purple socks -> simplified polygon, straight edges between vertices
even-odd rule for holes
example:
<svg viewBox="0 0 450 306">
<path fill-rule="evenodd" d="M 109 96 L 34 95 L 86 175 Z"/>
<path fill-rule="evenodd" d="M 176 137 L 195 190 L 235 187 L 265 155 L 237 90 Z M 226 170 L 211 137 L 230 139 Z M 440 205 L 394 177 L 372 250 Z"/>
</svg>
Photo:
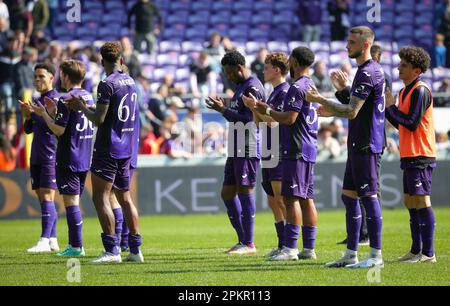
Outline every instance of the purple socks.
<svg viewBox="0 0 450 306">
<path fill-rule="evenodd" d="M 413 254 L 417 254 L 421 253 L 422 245 L 420 230 L 419 223 L 419 218 L 418 211 L 415 209 L 409 209 L 410 219 L 410 228 L 411 232 L 412 244 L 410 252 Z"/>
<path fill-rule="evenodd" d="M 370 247 L 381 251 L 382 222 L 382 214 L 380 205 L 378 197 L 364 197 L 362 199 L 366 212 L 366 216 L 368 231 L 370 242 Z"/>
<path fill-rule="evenodd" d="M 142 237 L 139 235 L 135 235 L 129 234 L 129 241 L 130 253 L 134 254 L 138 254 L 140 250 L 139 249 L 142 243 Z"/>
<path fill-rule="evenodd" d="M 116 234 L 119 238 L 121 247 L 128 247 L 128 242 L 129 230 L 127 226 L 126 222 L 124 219 L 123 212 L 121 207 L 115 209 L 113 209 L 113 211 L 115 218 L 115 232 Z"/>
<path fill-rule="evenodd" d="M 296 249 L 298 248 L 298 239 L 300 230 L 300 226 L 287 223 L 285 227 L 285 245 L 287 248 Z"/>
<path fill-rule="evenodd" d="M 82 226 L 83 222 L 80 208 L 77 204 L 76 206 L 72 206 L 66 207 L 66 215 L 69 232 L 69 243 L 72 247 L 77 248 L 82 248 Z"/>
<path fill-rule="evenodd" d="M 285 221 L 282 221 L 275 223 L 275 227 L 278 239 L 278 248 L 281 249 L 285 244 Z"/>
<path fill-rule="evenodd" d="M 119 238 L 115 235 L 109 235 L 102 233 L 101 236 L 103 244 L 105 251 L 111 253 L 115 255 L 118 255 L 119 253 Z"/>
<path fill-rule="evenodd" d="M 253 193 L 247 194 L 239 194 L 238 196 L 241 203 L 242 211 L 242 226 L 244 233 L 244 238 L 243 243 L 247 245 L 252 245 L 254 238 L 254 222 L 256 210 L 256 202 L 255 197 Z"/>
<path fill-rule="evenodd" d="M 234 199 L 230 200 L 224 200 L 225 205 L 227 209 L 227 213 L 229 217 L 230 222 L 235 230 L 237 234 L 239 242 L 244 242 L 244 231 L 241 218 L 242 210 L 241 204 L 238 198 L 236 196 Z"/>
<path fill-rule="evenodd" d="M 302 230 L 303 248 L 306 249 L 313 250 L 315 246 L 316 232 L 316 227 L 304 226 L 302 226 Z"/>
<path fill-rule="evenodd" d="M 345 205 L 346 211 L 346 218 L 347 240 L 347 249 L 354 251 L 358 251 L 358 246 L 360 235 L 360 230 L 362 221 L 361 208 L 358 199 L 353 199 L 342 194 L 342 199 Z"/>
<path fill-rule="evenodd" d="M 56 237 L 56 233 L 57 213 L 56 208 L 54 202 L 47 201 L 43 201 L 41 204 L 41 224 L 42 226 L 41 237 L 44 238 Z"/>
<path fill-rule="evenodd" d="M 434 254 L 434 241 L 435 221 L 436 223 L 434 212 L 432 207 L 428 207 L 421 209 L 417 210 L 418 217 L 419 221 L 420 232 L 422 243 L 422 254 L 431 258 Z"/>
</svg>

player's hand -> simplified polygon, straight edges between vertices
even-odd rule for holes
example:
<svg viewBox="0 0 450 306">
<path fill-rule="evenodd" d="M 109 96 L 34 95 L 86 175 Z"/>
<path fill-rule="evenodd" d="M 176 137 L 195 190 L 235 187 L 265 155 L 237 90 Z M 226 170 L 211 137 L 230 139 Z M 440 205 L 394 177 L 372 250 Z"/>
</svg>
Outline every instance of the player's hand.
<svg viewBox="0 0 450 306">
<path fill-rule="evenodd" d="M 348 74 L 340 70 L 336 70 L 336 71 L 331 72 L 330 77 L 332 83 L 336 90 L 340 91 L 346 88 L 346 87 L 348 83 Z"/>
<path fill-rule="evenodd" d="M 266 115 L 266 111 L 270 106 L 262 101 L 257 99 L 255 108 L 254 110 L 258 113 L 262 115 Z"/>
<path fill-rule="evenodd" d="M 319 108 L 317 110 L 318 115 L 321 117 L 332 117 L 335 115 L 332 112 L 323 106 L 319 106 Z"/>
<path fill-rule="evenodd" d="M 56 104 L 53 100 L 48 97 L 44 97 L 44 100 L 47 111 L 49 115 L 53 118 L 56 116 L 57 110 Z"/>
<path fill-rule="evenodd" d="M 34 111 L 29 103 L 26 103 L 18 99 L 19 107 L 25 119 L 28 120 L 31 118 L 31 113 Z"/>
<path fill-rule="evenodd" d="M 46 112 L 46 107 L 38 102 L 35 103 L 31 105 L 33 112 L 37 115 L 42 117 Z"/>
<path fill-rule="evenodd" d="M 223 113 L 225 110 L 226 109 L 224 100 L 223 99 L 218 97 L 214 98 L 210 96 L 209 98 L 205 100 L 207 109 L 208 108 L 214 110 L 218 112 Z"/>
<path fill-rule="evenodd" d="M 68 107 L 70 109 L 75 111 L 79 111 L 86 107 L 86 103 L 83 99 L 82 97 L 77 97 L 72 95 L 71 98 L 64 100 L 64 102 Z"/>
<path fill-rule="evenodd" d="M 317 103 L 321 103 L 324 98 L 318 91 L 315 87 L 311 86 L 307 92 L 306 93 L 306 99 L 308 102 Z"/>
<path fill-rule="evenodd" d="M 385 99 L 386 107 L 389 107 L 396 104 L 396 96 L 393 96 L 391 90 L 387 88 L 385 94 Z"/>
<path fill-rule="evenodd" d="M 257 100 L 250 92 L 248 96 L 243 95 L 242 98 L 243 101 L 245 106 L 250 109 L 253 110 L 254 110 L 257 104 Z"/>
</svg>

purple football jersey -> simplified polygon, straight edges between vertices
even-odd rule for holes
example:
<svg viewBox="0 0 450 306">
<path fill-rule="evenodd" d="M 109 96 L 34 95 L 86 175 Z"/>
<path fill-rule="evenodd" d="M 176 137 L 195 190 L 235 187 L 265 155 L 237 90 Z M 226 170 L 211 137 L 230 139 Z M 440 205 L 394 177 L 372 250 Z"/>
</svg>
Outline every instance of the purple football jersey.
<svg viewBox="0 0 450 306">
<path fill-rule="evenodd" d="M 231 101 L 229 106 L 222 115 L 230 122 L 233 123 L 241 123 L 246 124 L 253 121 L 253 112 L 245 106 L 242 97 L 244 95 L 249 97 L 250 93 L 258 99 L 265 101 L 265 91 L 264 87 L 258 79 L 254 77 L 250 77 L 245 81 L 237 86 L 235 93 Z M 261 145 L 259 129 L 258 128 L 255 132 L 255 136 L 254 141 L 246 132 L 245 135 L 245 157 L 247 158 L 254 157 L 261 158 L 261 150 L 260 145 Z M 240 151 L 238 155 L 238 149 L 237 143 L 238 131 L 234 130 L 234 151 L 230 157 L 237 157 L 241 155 Z M 252 148 L 256 148 L 256 152 L 252 152 Z M 257 142 L 253 143 L 253 141 Z"/>
<path fill-rule="evenodd" d="M 288 91 L 290 86 L 288 82 L 285 82 L 275 87 L 268 100 L 267 99 L 267 103 L 270 107 L 272 109 L 279 112 L 283 112 L 284 100 Z M 272 136 L 272 129 L 268 127 L 267 130 L 267 148 L 270 152 L 272 148 L 271 138 Z M 263 156 L 263 158 L 269 158 L 270 160 L 270 156 Z M 281 145 L 280 147 L 280 154 L 281 152 Z"/>
<path fill-rule="evenodd" d="M 25 123 L 25 130 L 34 134 L 32 143 L 30 165 L 41 165 L 54 164 L 56 160 L 56 141 L 54 136 L 52 132 L 48 127 L 46 123 L 43 118 L 33 113 L 31 115 L 31 120 L 27 120 Z M 45 106 L 44 97 L 48 97 L 52 99 L 56 104 L 59 98 L 59 94 L 56 90 L 52 90 L 40 96 L 35 102 Z"/>
<path fill-rule="evenodd" d="M 94 133 L 94 126 L 92 122 L 88 120 L 84 114 L 80 111 L 70 110 L 63 101 L 71 96 L 81 96 L 89 106 L 94 104 L 92 94 L 81 88 L 73 88 L 66 94 L 61 97 L 58 103 L 57 112 L 55 119 L 56 124 L 65 128 L 65 133 L 58 138 L 57 155 L 57 159 L 56 163 L 57 167 L 65 167 L 74 172 L 84 172 L 89 170 L 91 161 L 92 144 Z"/>
<path fill-rule="evenodd" d="M 381 153 L 383 149 L 385 133 L 384 134 L 385 120 L 385 83 L 384 72 L 381 66 L 376 62 L 372 60 L 368 60 L 363 65 L 359 66 L 351 88 L 351 95 L 359 98 L 365 100 L 364 104 L 355 119 L 349 121 L 348 150 L 367 151 L 374 153 Z"/>
<path fill-rule="evenodd" d="M 137 167 L 138 154 L 139 150 L 140 130 L 140 122 L 139 107 L 136 107 L 136 109 L 133 134 L 132 151 L 132 157 L 130 163 L 130 168 L 132 169 L 136 169 Z"/>
<path fill-rule="evenodd" d="M 98 156 L 106 154 L 115 159 L 122 159 L 131 158 L 133 151 L 133 145 L 135 126 L 135 121 L 139 119 L 136 117 L 137 97 L 135 81 L 126 73 L 119 71 L 115 71 L 104 80 L 99 83 L 98 88 L 98 95 L 97 104 L 109 105 L 106 117 L 104 123 L 98 127 L 94 150 L 94 154 Z"/>
<path fill-rule="evenodd" d="M 305 161 L 315 163 L 317 154 L 317 140 L 318 124 L 317 103 L 310 103 L 305 99 L 306 93 L 310 87 L 314 85 L 313 81 L 308 76 L 302 76 L 290 87 L 284 101 L 284 112 L 293 111 L 299 113 L 296 120 L 291 126 L 281 125 L 282 153 L 282 159 L 291 160 L 297 160 L 302 158 Z"/>
</svg>

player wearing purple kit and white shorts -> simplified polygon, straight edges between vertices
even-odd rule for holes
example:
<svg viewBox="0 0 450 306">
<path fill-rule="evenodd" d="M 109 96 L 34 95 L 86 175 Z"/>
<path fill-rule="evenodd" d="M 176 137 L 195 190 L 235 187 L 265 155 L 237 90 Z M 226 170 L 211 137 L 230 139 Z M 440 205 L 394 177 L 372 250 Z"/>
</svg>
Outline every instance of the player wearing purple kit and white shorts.
<svg viewBox="0 0 450 306">
<path fill-rule="evenodd" d="M 136 116 L 137 98 L 135 81 L 122 70 L 123 61 L 122 48 L 119 42 L 107 42 L 101 48 L 102 64 L 107 75 L 106 79 L 99 83 L 97 103 L 95 112 L 88 108 L 81 98 L 75 97 L 67 101 L 70 108 L 82 111 L 84 115 L 98 127 L 91 167 L 92 177 L 93 199 L 103 232 L 101 236 L 105 250 L 101 256 L 96 259 L 93 263 L 104 263 L 108 262 L 117 263 L 122 261 L 120 254 L 120 240 L 115 231 L 115 217 L 111 207 L 110 198 L 111 191 L 113 190 L 122 209 L 130 231 L 129 240 L 130 254 L 126 257 L 126 261 L 144 262 L 144 260 L 140 247 L 142 239 L 139 233 L 139 216 L 130 194 L 130 164 L 133 153 L 133 145 Z"/>
<path fill-rule="evenodd" d="M 279 261 L 305 259 L 316 259 L 315 246 L 317 219 L 317 213 L 314 203 L 314 166 L 317 154 L 317 142 L 318 120 L 316 109 L 317 105 L 305 100 L 307 90 L 314 83 L 309 77 L 310 66 L 314 63 L 315 56 L 313 52 L 305 47 L 298 47 L 292 51 L 289 60 L 291 78 L 295 81 L 289 89 L 283 103 L 283 111 L 274 110 L 267 105 L 258 101 L 255 106 L 257 111 L 261 114 L 265 114 L 281 124 L 281 141 L 282 175 L 281 192 L 286 208 L 286 224 L 284 228 L 284 245 L 282 250 L 273 256 L 271 260 Z M 298 242 L 301 223 L 303 247 L 302 253 L 298 253 Z"/>
<path fill-rule="evenodd" d="M 256 210 L 254 190 L 256 183 L 256 177 L 260 162 L 260 147 L 259 132 L 254 122 L 252 111 L 245 106 L 241 96 L 251 94 L 261 100 L 265 100 L 264 87 L 258 79 L 251 76 L 250 71 L 246 68 L 244 56 L 237 51 L 229 51 L 223 58 L 221 63 L 228 79 L 238 85 L 229 107 L 226 107 L 224 101 L 220 98 L 209 97 L 207 102 L 208 108 L 213 109 L 223 114 L 224 118 L 230 123 L 230 131 L 235 142 L 229 144 L 229 155 L 226 162 L 224 180 L 221 195 L 226 207 L 230 221 L 238 236 L 238 243 L 226 252 L 230 254 L 255 254 L 256 250 L 253 239 L 254 231 L 254 221 Z M 242 143 L 245 147 L 238 147 L 238 143 Z M 231 147 L 235 148 L 230 152 Z"/>
<path fill-rule="evenodd" d="M 325 266 L 330 267 L 368 268 L 384 266 L 381 250 L 382 216 L 379 198 L 379 176 L 380 160 L 385 142 L 385 85 L 384 72 L 381 66 L 371 58 L 370 50 L 376 36 L 369 27 L 361 26 L 351 28 L 347 43 L 347 49 L 350 58 L 355 58 L 358 65 L 358 69 L 351 88 L 351 95 L 349 104 L 342 104 L 334 100 L 325 98 L 319 94 L 315 88 L 311 88 L 307 95 L 308 100 L 320 103 L 319 114 L 323 116 L 335 116 L 349 118 L 348 156 L 343 185 L 342 198 L 346 208 L 347 242 L 347 249 L 343 257 Z M 370 243 L 370 256 L 362 261 L 358 261 L 357 253 L 362 216 L 359 201 L 364 204 Z"/>
<path fill-rule="evenodd" d="M 56 114 L 54 119 L 47 113 L 43 105 L 37 103 L 33 108 L 35 113 L 43 118 L 49 128 L 54 134 L 58 136 L 58 141 L 56 157 L 56 177 L 59 193 L 63 196 L 69 232 L 68 231 L 69 242 L 65 251 L 57 254 L 57 256 L 66 257 L 72 257 L 85 256 L 82 239 L 82 227 L 83 221 L 80 206 L 80 198 L 84 190 L 87 172 L 89 171 L 91 160 L 92 142 L 94 134 L 94 128 L 92 123 L 86 118 L 82 112 L 71 110 L 65 105 L 64 100 L 71 98 L 73 96 L 78 96 L 82 97 L 88 107 L 94 104 L 92 94 L 81 88 L 85 75 L 85 67 L 82 62 L 75 60 L 63 61 L 59 67 L 60 73 L 61 87 L 68 92 L 61 96 L 58 102 L 57 107 Z M 46 98 L 46 104 L 53 103 L 50 99 Z"/>
<path fill-rule="evenodd" d="M 54 200 L 56 187 L 56 174 L 55 170 L 56 152 L 56 142 L 55 137 L 42 118 L 34 113 L 30 104 L 19 101 L 20 108 L 25 119 L 24 126 L 25 133 L 34 135 L 31 148 L 30 171 L 32 188 L 36 193 L 40 203 L 41 209 L 41 227 L 42 225 L 41 237 L 37 244 L 28 250 L 29 253 L 39 253 L 44 252 L 59 251 L 56 232 L 58 215 Z M 55 109 L 55 107 L 59 94 L 53 87 L 55 69 L 53 65 L 48 63 L 38 63 L 35 67 L 35 88 L 42 96 L 33 102 L 36 104 L 45 105 L 44 99 L 47 97 L 52 100 L 52 104 L 51 109 Z"/>
</svg>

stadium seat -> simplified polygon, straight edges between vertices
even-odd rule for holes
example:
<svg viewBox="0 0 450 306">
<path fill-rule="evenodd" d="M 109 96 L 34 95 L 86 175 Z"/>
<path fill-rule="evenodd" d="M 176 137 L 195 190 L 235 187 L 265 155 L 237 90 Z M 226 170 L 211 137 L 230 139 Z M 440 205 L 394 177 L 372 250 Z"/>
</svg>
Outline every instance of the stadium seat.
<svg viewBox="0 0 450 306">
<path fill-rule="evenodd" d="M 211 9 L 213 1 L 211 0 L 196 0 L 192 2 L 191 7 L 191 11 L 195 12 L 203 10 L 207 10 L 208 11 Z"/>
<path fill-rule="evenodd" d="M 170 40 L 177 40 L 179 41 L 184 38 L 185 28 L 185 26 L 181 24 L 178 24 L 173 27 L 169 28 L 164 28 L 163 32 L 162 33 L 163 39 Z"/>
<path fill-rule="evenodd" d="M 279 1 L 275 1 L 274 6 L 275 10 L 278 11 L 296 11 L 298 7 L 298 4 L 296 0 L 277 0 Z"/>
<path fill-rule="evenodd" d="M 184 41 L 181 45 L 182 52 L 186 53 L 194 51 L 199 52 L 203 50 L 204 46 L 200 43 L 188 41 Z"/>
<path fill-rule="evenodd" d="M 189 79 L 190 75 L 190 70 L 187 68 L 179 68 L 181 69 L 177 69 L 175 73 L 175 77 L 176 81 L 184 81 Z"/>
<path fill-rule="evenodd" d="M 103 6 L 101 2 L 94 0 L 86 0 L 82 2 L 82 7 L 83 11 L 88 12 L 88 11 L 97 10 L 103 10 Z M 61 6 L 64 7 L 64 6 L 65 5 Z"/>
<path fill-rule="evenodd" d="M 191 2 L 190 0 L 178 0 L 176 1 L 169 1 L 170 3 L 170 7 L 171 11 L 175 11 L 174 12 L 182 10 L 187 11 L 189 11 L 190 10 Z"/>
<path fill-rule="evenodd" d="M 210 12 L 208 11 L 203 10 L 201 11 L 197 11 L 193 14 L 191 14 L 188 18 L 188 22 L 190 26 L 194 26 L 198 24 L 208 24 L 209 22 Z"/>
<path fill-rule="evenodd" d="M 234 14 L 231 16 L 230 23 L 231 26 L 243 24 L 250 24 L 252 19 L 252 11 L 246 10 L 248 11 L 242 11 L 237 14 Z"/>
<path fill-rule="evenodd" d="M 251 40 L 260 41 L 265 42 L 263 41 L 268 41 L 269 37 L 269 33 L 265 30 L 258 28 L 252 28 L 249 33 L 249 39 Z"/>
<path fill-rule="evenodd" d="M 245 47 L 247 55 L 248 54 L 254 54 L 261 48 L 267 48 L 267 47 L 266 43 L 262 42 L 250 41 L 248 41 Z"/>
<path fill-rule="evenodd" d="M 178 52 L 179 52 L 181 51 L 181 47 L 178 41 L 162 41 L 160 42 L 159 43 L 159 50 L 161 53 L 165 53 L 173 51 Z"/>
<path fill-rule="evenodd" d="M 123 2 L 119 1 L 105 1 L 105 9 L 108 11 L 117 13 L 119 12 L 123 12 L 126 10 L 124 5 Z"/>
<path fill-rule="evenodd" d="M 209 21 L 211 25 L 222 23 L 224 23 L 228 24 L 230 20 L 231 16 L 230 12 L 228 11 L 223 11 L 225 12 L 216 13 L 212 15 L 211 16 Z"/>
<path fill-rule="evenodd" d="M 232 40 L 240 40 L 242 39 L 247 40 L 249 31 L 249 27 L 241 26 L 240 27 L 234 28 L 229 29 L 228 34 L 230 36 Z"/>
<path fill-rule="evenodd" d="M 156 58 L 156 62 L 158 67 L 177 66 L 178 66 L 178 53 L 176 52 L 168 52 L 170 53 L 166 53 L 158 54 Z"/>
<path fill-rule="evenodd" d="M 231 11 L 232 7 L 232 0 L 224 0 L 220 1 L 214 1 L 212 5 L 213 12 L 214 11 L 216 12 Z"/>
<path fill-rule="evenodd" d="M 253 3 L 252 1 L 240 0 L 235 0 L 233 3 L 232 8 L 235 12 L 239 12 L 247 10 L 251 11 L 253 8 Z"/>
<path fill-rule="evenodd" d="M 262 12 L 266 11 L 270 12 L 273 10 L 274 2 L 276 1 L 272 0 L 262 0 L 255 2 L 253 6 L 253 10 L 256 12 Z"/>
<path fill-rule="evenodd" d="M 271 41 L 267 43 L 267 47 L 270 52 L 279 52 L 290 53 L 289 47 L 288 46 L 286 42 L 282 41 Z"/>
<path fill-rule="evenodd" d="M 273 16 L 271 11 L 261 11 L 263 12 L 258 12 L 254 14 L 251 18 L 251 22 L 252 24 L 267 23 L 271 23 L 272 21 L 272 16 Z"/>
</svg>

